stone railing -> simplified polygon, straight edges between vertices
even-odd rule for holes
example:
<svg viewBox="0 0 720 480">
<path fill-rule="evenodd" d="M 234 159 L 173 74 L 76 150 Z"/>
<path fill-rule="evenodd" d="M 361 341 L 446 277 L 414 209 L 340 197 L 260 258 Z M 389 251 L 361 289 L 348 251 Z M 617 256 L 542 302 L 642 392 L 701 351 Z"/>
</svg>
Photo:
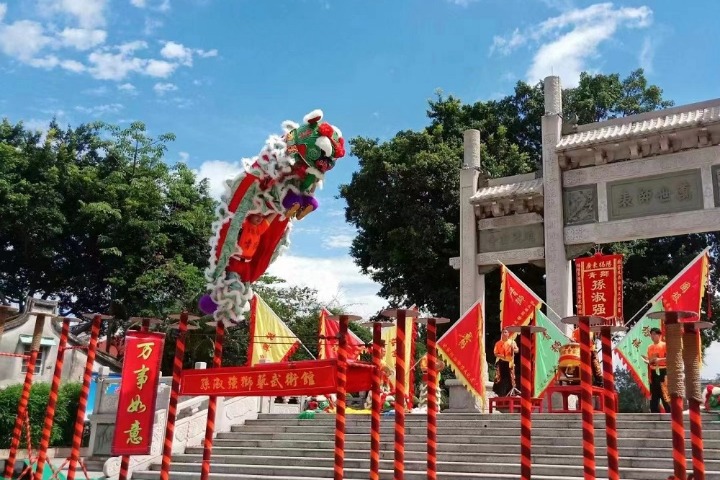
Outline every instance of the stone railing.
<svg viewBox="0 0 720 480">
<path fill-rule="evenodd" d="M 117 411 L 120 379 L 98 375 L 94 413 L 90 416 L 91 430 L 89 453 L 89 460 L 104 461 L 103 473 L 110 479 L 118 478 L 121 458 L 112 456 L 111 447 Z M 222 397 L 218 398 L 215 433 L 228 432 L 233 425 L 243 424 L 246 420 L 257 418 L 259 413 L 300 413 L 305 397 Z M 186 448 L 201 445 L 204 438 L 206 426 L 208 397 L 180 397 L 173 441 L 173 453 L 183 453 Z M 171 382 L 172 377 L 161 377 L 158 389 L 158 395 L 150 455 L 131 457 L 130 471 L 147 469 L 150 465 L 161 462 Z"/>
</svg>

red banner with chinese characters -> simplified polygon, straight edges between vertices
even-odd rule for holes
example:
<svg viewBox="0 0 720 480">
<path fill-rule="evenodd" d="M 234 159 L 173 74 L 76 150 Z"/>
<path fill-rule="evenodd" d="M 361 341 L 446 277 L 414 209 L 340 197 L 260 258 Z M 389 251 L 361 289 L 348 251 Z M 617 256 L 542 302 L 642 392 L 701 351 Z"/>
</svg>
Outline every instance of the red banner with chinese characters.
<svg viewBox="0 0 720 480">
<path fill-rule="evenodd" d="M 205 369 L 191 369 L 182 371 L 181 395 L 242 396 L 278 396 L 330 394 L 337 392 L 337 359 L 311 360 L 304 361 L 260 364 L 250 367 L 229 367 Z M 364 362 L 348 362 L 346 392 L 368 391 L 371 387 L 372 365 Z"/>
<path fill-rule="evenodd" d="M 705 290 L 708 280 L 709 259 L 708 248 L 702 252 L 687 266 L 653 298 L 653 302 L 657 300 L 662 300 L 664 310 L 669 311 L 688 311 L 696 313 L 699 317 L 702 300 L 705 294 Z"/>
<path fill-rule="evenodd" d="M 534 312 L 542 303 L 539 297 L 531 290 L 513 273 L 505 265 L 501 265 L 501 329 L 511 326 L 527 325 L 534 316 Z"/>
<path fill-rule="evenodd" d="M 485 351 L 482 310 L 482 305 L 478 300 L 437 342 L 437 347 L 439 352 L 456 374 L 458 378 L 465 387 L 479 399 L 484 399 L 484 391 L 483 368 L 485 364 Z"/>
<path fill-rule="evenodd" d="M 610 319 L 623 319 L 623 255 L 619 254 L 608 255 L 596 254 L 590 257 L 579 258 L 575 260 L 577 286 L 576 291 L 577 309 L 578 315 L 592 315 Z"/>
<path fill-rule="evenodd" d="M 158 386 L 165 334 L 152 332 L 128 331 L 125 341 L 125 351 L 115 427 L 111 451 L 114 456 L 127 455 L 145 455 L 150 454 Z"/>
</svg>

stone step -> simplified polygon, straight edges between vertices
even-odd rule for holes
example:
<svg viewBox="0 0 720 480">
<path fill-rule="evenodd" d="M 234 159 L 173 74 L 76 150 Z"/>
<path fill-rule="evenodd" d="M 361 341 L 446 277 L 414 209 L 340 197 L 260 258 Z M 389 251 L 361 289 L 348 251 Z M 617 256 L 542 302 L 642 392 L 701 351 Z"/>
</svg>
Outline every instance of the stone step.
<svg viewBox="0 0 720 480">
<path fill-rule="evenodd" d="M 218 447 L 253 447 L 257 448 L 266 447 L 292 449 L 302 447 L 311 449 L 334 448 L 334 442 L 331 437 L 325 440 L 301 441 L 284 438 L 275 439 L 251 438 L 253 439 L 237 440 L 216 439 L 214 443 Z M 479 437 L 475 440 L 484 440 L 484 442 L 474 442 L 452 443 L 438 439 L 439 448 L 451 448 L 455 450 L 461 448 L 469 453 L 480 452 L 489 445 L 501 445 L 507 448 L 517 448 L 520 442 L 510 443 L 505 439 Z M 620 439 L 618 443 L 621 453 L 626 448 L 660 448 L 665 450 L 669 455 L 671 451 L 671 440 L 643 439 Z M 533 448 L 541 446 L 554 446 L 564 448 L 580 446 L 580 442 L 572 442 L 562 437 L 539 439 L 544 441 L 533 441 Z M 406 450 L 417 451 L 423 451 L 426 447 L 426 438 L 406 442 Z M 370 441 L 345 441 L 346 449 L 369 449 Z M 716 444 L 712 446 L 705 444 L 706 458 L 720 458 L 720 445 Z M 605 445 L 604 440 L 596 439 L 596 448 L 598 452 L 604 451 Z M 390 450 L 394 449 L 393 442 L 386 441 L 381 443 L 381 448 Z M 690 448 L 689 439 L 686 443 L 686 449 Z"/>
<path fill-rule="evenodd" d="M 309 424 L 296 426 L 266 425 L 238 426 L 233 427 L 231 431 L 223 434 L 228 438 L 233 438 L 237 435 L 242 435 L 266 433 L 286 434 L 320 434 L 325 435 L 334 433 L 334 426 Z M 492 424 L 472 427 L 463 426 L 459 427 L 438 426 L 437 431 L 439 435 L 491 435 L 506 436 L 519 435 L 519 426 L 497 426 Z M 621 425 L 617 427 L 618 437 L 655 437 L 659 436 L 671 438 L 670 425 L 662 425 L 666 428 L 649 429 L 645 428 L 627 428 Z M 582 430 L 580 426 L 573 428 L 558 426 L 554 428 L 532 425 L 533 438 L 556 434 L 560 429 L 566 435 L 578 438 L 582 436 Z M 346 435 L 370 435 L 370 426 L 354 425 L 346 425 Z M 406 436 L 417 435 L 426 435 L 427 430 L 426 426 L 406 426 L 405 430 Z M 703 433 L 704 438 L 710 440 L 720 440 L 720 429 L 704 428 Z M 394 428 L 390 425 L 382 425 L 380 430 L 381 434 L 393 434 Z M 605 429 L 604 425 L 595 429 L 597 435 L 604 435 Z"/>
<path fill-rule="evenodd" d="M 519 422 L 520 416 L 519 412 L 511 414 L 507 413 L 495 413 L 491 414 L 475 413 L 451 413 L 441 412 L 438 416 L 439 421 L 446 420 L 469 421 L 483 421 L 505 419 L 514 419 Z M 655 421 L 670 420 L 670 414 L 654 413 L 619 413 L 617 417 L 619 422 L 642 421 Z M 532 418 L 539 420 L 561 421 L 567 419 L 581 421 L 581 413 L 533 413 Z M 275 414 L 261 413 L 258 417 L 259 421 L 270 421 L 275 420 L 284 422 L 298 420 L 298 414 Z M 425 421 L 426 414 L 408 414 L 405 421 Z M 335 414 L 320 413 L 315 415 L 315 420 L 322 418 L 334 421 Z M 717 414 L 702 413 L 703 421 L 717 421 Z M 346 418 L 351 419 L 355 418 L 369 420 L 370 414 L 349 414 Z M 596 411 L 595 417 L 600 419 L 604 414 Z M 382 419 L 391 419 L 393 416 L 383 416 Z M 685 416 L 687 422 L 687 412 Z"/>
<path fill-rule="evenodd" d="M 268 428 L 287 427 L 301 427 L 310 426 L 335 427 L 335 418 L 316 418 L 311 419 L 279 420 L 266 421 L 260 420 L 247 420 L 244 425 L 235 426 L 234 428 L 247 428 L 264 427 Z M 520 419 L 505 418 L 477 421 L 450 420 L 438 418 L 438 428 L 453 428 L 460 427 L 471 428 L 492 426 L 497 427 L 507 427 L 520 428 Z M 628 422 L 618 422 L 618 428 L 627 429 L 659 430 L 670 429 L 670 418 L 657 421 L 653 420 L 640 420 Z M 582 424 L 581 420 L 567 419 L 545 420 L 532 419 L 533 428 L 581 428 Z M 363 427 L 369 429 L 371 424 L 370 419 L 355 419 L 348 415 L 346 419 L 346 426 Z M 703 424 L 704 430 L 720 430 L 720 422 L 716 417 L 712 420 L 708 419 Z M 413 428 L 426 428 L 427 423 L 424 419 L 420 421 L 406 421 L 406 427 Z M 605 428 L 605 418 L 596 416 L 593 421 L 596 428 Z M 394 420 L 390 418 L 382 418 L 380 427 L 393 428 Z M 686 429 L 690 426 L 689 421 L 685 420 Z"/>
<path fill-rule="evenodd" d="M 219 433 L 215 442 L 222 443 L 231 443 L 252 440 L 274 441 L 313 442 L 333 441 L 333 432 L 321 433 L 274 433 L 270 432 L 246 434 L 238 432 Z M 476 435 L 466 434 L 439 433 L 437 437 L 438 443 L 483 444 L 495 443 L 508 444 L 519 444 L 520 436 L 519 432 L 504 435 L 498 434 L 480 434 Z M 671 447 L 671 435 L 653 435 L 624 436 L 620 435 L 618 440 L 620 445 L 647 447 L 653 446 L 662 447 Z M 570 446 L 578 444 L 583 436 L 576 432 L 563 432 L 563 435 L 533 435 L 532 440 L 533 445 L 561 445 Z M 369 444 L 370 440 L 369 432 L 356 434 L 346 433 L 346 442 L 353 442 Z M 426 435 L 411 434 L 405 435 L 406 443 L 416 443 L 425 444 L 427 439 Z M 708 449 L 720 449 L 720 439 L 704 438 L 704 446 Z M 597 446 L 605 446 L 605 435 L 596 431 L 595 442 Z M 380 437 L 388 440 L 394 437 L 390 432 Z M 690 444 L 690 439 L 686 436 L 686 442 Z"/>
<path fill-rule="evenodd" d="M 333 471 L 327 471 L 320 477 L 312 477 L 305 474 L 277 475 L 260 475 L 239 473 L 231 474 L 219 474 L 211 472 L 210 478 L 214 480 L 325 480 L 333 478 Z M 445 480 L 466 479 L 471 480 L 478 479 L 520 480 L 520 475 L 504 473 L 498 474 L 467 474 L 439 472 L 437 476 L 438 480 Z M 132 480 L 159 480 L 159 473 L 155 471 L 137 471 L 132 474 Z M 200 480 L 200 473 L 172 471 L 172 480 Z M 533 474 L 533 480 L 583 480 L 583 477 L 566 477 L 537 475 Z M 406 472 L 405 477 L 410 480 L 423 480 L 427 478 L 425 472 Z M 383 480 L 393 480 L 393 472 L 389 470 L 382 470 L 379 477 Z M 368 471 L 363 470 L 358 477 L 349 477 L 350 471 L 345 469 L 346 478 L 367 478 Z"/>
<path fill-rule="evenodd" d="M 331 456 L 335 453 L 333 448 L 310 449 L 301 444 L 292 449 L 282 448 L 274 448 L 270 445 L 255 447 L 221 446 L 215 445 L 213 449 L 213 455 L 264 456 L 281 456 L 288 458 L 308 456 L 312 457 L 324 452 Z M 520 456 L 520 445 L 489 444 L 478 448 L 474 445 L 438 444 L 438 456 L 444 459 L 451 455 L 459 455 L 465 458 L 486 455 L 503 454 Z M 538 459 L 542 457 L 562 457 L 574 462 L 582 461 L 576 457 L 582 457 L 583 451 L 580 445 L 571 447 L 561 446 L 543 446 L 533 445 L 533 456 Z M 670 450 L 661 448 L 649 448 L 627 447 L 620 452 L 623 458 L 645 459 L 665 461 L 671 458 Z M 407 444 L 406 449 L 406 457 L 425 458 L 426 452 L 426 444 Z M 369 446 L 353 450 L 348 447 L 346 450 L 348 457 L 359 458 L 369 457 Z M 392 443 L 382 443 L 380 455 L 384 458 L 394 458 L 394 452 Z M 720 450 L 709 450 L 704 451 L 706 461 L 720 461 Z M 596 452 L 597 462 L 603 462 L 605 457 L 605 449 L 597 448 Z M 203 447 L 188 447 L 187 454 L 202 454 Z M 686 454 L 689 459 L 691 451 L 688 447 Z"/>
<path fill-rule="evenodd" d="M 294 474 L 298 476 L 321 477 L 332 478 L 332 465 L 328 467 L 297 465 L 290 466 L 279 464 L 271 465 L 233 464 L 220 463 L 216 461 L 212 463 L 211 472 L 228 476 L 240 472 L 244 474 L 290 476 Z M 494 475 L 512 473 L 519 474 L 519 466 L 518 461 L 504 463 L 496 462 L 490 463 L 438 462 L 438 471 L 449 474 L 448 478 L 458 478 L 464 473 L 463 477 L 476 478 L 472 475 L 485 474 L 490 474 Z M 582 466 L 544 465 L 533 465 L 533 478 L 542 475 L 551 478 L 581 477 L 583 472 Z M 659 468 L 647 469 L 625 468 L 622 472 L 622 478 L 629 480 L 644 480 L 660 478 L 665 478 L 672 473 L 672 469 L 665 469 Z M 194 473 L 199 472 L 200 463 L 185 463 L 178 461 L 173 461 L 171 469 L 171 477 L 176 479 L 175 472 L 183 472 Z M 406 474 L 415 473 L 426 476 L 426 463 L 406 460 L 405 465 L 406 477 L 413 478 Z M 349 465 L 345 469 L 344 479 L 367 479 L 367 468 L 356 468 Z M 388 472 L 380 478 L 392 479 L 392 461 L 381 461 L 381 468 Z M 607 476 L 606 469 L 602 467 L 598 467 L 596 472 L 597 476 L 602 478 Z M 716 474 L 720 475 L 720 471 L 714 472 L 710 471 L 706 473 L 710 479 Z M 160 466 L 154 465 L 152 469 L 157 470 Z"/>
<path fill-rule="evenodd" d="M 271 451 L 256 449 L 253 453 L 238 454 L 213 452 L 212 463 L 263 465 L 273 465 L 293 459 L 293 465 L 321 467 L 333 467 L 334 451 L 329 449 L 318 451 L 305 450 L 303 455 L 282 450 Z M 446 453 L 439 455 L 438 460 L 442 462 L 483 464 L 496 462 L 510 463 L 519 461 L 519 452 L 515 453 L 486 453 L 469 456 L 461 453 Z M 672 458 L 649 458 L 621 456 L 620 461 L 620 468 L 647 469 L 673 469 Z M 533 452 L 533 465 L 549 465 L 578 466 L 579 459 L 569 455 L 543 455 Z M 370 468 L 369 453 L 365 451 L 346 451 L 345 464 L 348 468 Z M 182 463 L 199 464 L 202 460 L 202 451 L 194 454 L 175 455 L 172 460 Z M 406 452 L 405 459 L 409 462 L 423 463 L 426 459 L 425 452 Z M 705 459 L 706 470 L 720 472 L 720 459 L 716 460 Z M 607 466 L 607 458 L 603 452 L 595 458 L 598 466 Z M 394 452 L 386 451 L 381 453 L 381 460 L 391 462 L 394 458 Z M 687 465 L 691 468 L 693 463 L 688 459 Z"/>
</svg>

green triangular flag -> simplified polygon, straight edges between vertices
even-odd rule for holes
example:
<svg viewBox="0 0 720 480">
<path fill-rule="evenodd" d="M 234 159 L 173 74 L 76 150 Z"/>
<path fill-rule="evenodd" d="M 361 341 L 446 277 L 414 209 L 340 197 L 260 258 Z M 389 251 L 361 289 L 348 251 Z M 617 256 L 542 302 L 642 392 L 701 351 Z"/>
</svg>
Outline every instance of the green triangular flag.
<svg viewBox="0 0 720 480">
<path fill-rule="evenodd" d="M 536 311 L 536 326 L 540 327 L 544 327 L 546 331 L 535 336 L 535 360 L 534 397 L 540 397 L 556 377 L 558 364 L 560 355 L 560 347 L 570 343 L 570 339 L 566 337 L 556 325 L 551 321 L 539 310 Z"/>
<path fill-rule="evenodd" d="M 659 311 L 663 310 L 662 300 L 657 300 L 641 319 L 627 333 L 614 349 L 625 365 L 632 376 L 638 384 L 646 397 L 650 397 L 649 373 L 648 364 L 642 357 L 647 355 L 648 346 L 653 342 L 650 336 L 650 329 L 655 328 L 661 328 L 661 323 L 660 319 L 653 319 L 646 317 L 647 313 Z"/>
</svg>

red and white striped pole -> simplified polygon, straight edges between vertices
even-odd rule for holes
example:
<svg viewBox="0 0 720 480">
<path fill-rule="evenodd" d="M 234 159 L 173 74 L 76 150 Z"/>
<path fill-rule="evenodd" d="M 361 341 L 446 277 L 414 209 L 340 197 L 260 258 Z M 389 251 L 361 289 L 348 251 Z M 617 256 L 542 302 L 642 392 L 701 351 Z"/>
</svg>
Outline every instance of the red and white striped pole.
<svg viewBox="0 0 720 480">
<path fill-rule="evenodd" d="M 394 404 L 395 410 L 394 445 L 394 480 L 404 480 L 405 436 L 405 428 L 406 396 L 407 388 L 405 376 L 408 367 L 406 364 L 406 350 L 405 346 L 406 338 L 406 319 L 409 317 L 418 317 L 418 312 L 414 310 L 402 309 L 393 309 L 382 312 L 382 315 L 389 318 L 396 318 L 396 356 L 395 400 Z"/>
<path fill-rule="evenodd" d="M 372 328 L 373 334 L 372 348 L 373 370 L 371 389 L 371 435 L 369 480 L 379 480 L 380 458 L 380 436 L 381 414 L 382 405 L 381 400 L 382 366 L 382 327 L 387 326 L 392 326 L 392 323 L 379 321 L 369 321 L 361 325 Z"/>
<path fill-rule="evenodd" d="M 12 478 L 13 471 L 22 432 L 22 427 L 26 417 L 33 377 L 42 338 L 42 333 L 46 317 L 42 314 L 36 314 L 36 318 L 31 346 L 31 351 L 26 364 L 26 373 L 21 396 L 17 409 L 16 417 L 11 440 L 9 455 L 5 466 L 4 477 L 8 479 Z"/>
<path fill-rule="evenodd" d="M 684 362 L 686 395 L 689 406 L 690 435 L 693 472 L 695 480 L 706 480 L 705 470 L 701 407 L 703 400 L 703 395 L 701 383 L 701 368 L 702 362 L 700 329 L 713 327 L 710 322 L 694 322 L 684 324 L 683 345 L 683 358 Z"/>
<path fill-rule="evenodd" d="M 42 434 L 34 478 L 34 480 L 42 480 L 52 428 L 53 428 L 55 412 L 62 372 L 67 341 L 69 335 L 70 319 L 64 318 L 62 321 L 62 326 L 53 378 L 47 406 Z"/>
<path fill-rule="evenodd" d="M 430 318 L 420 318 L 415 321 L 426 325 L 427 349 L 427 463 L 427 476 L 428 480 L 437 480 L 437 416 L 438 412 L 437 391 L 438 366 L 437 361 L 437 325 L 442 324 L 449 323 L 450 319 L 445 318 L 428 317 Z"/>
<path fill-rule="evenodd" d="M 80 395 L 74 430 L 71 453 L 69 461 L 67 480 L 75 480 L 76 471 L 79 460 L 88 398 L 89 392 L 89 388 L 92 377 L 92 372 L 96 354 L 97 343 L 101 326 L 103 321 L 113 317 L 96 314 L 94 315 L 84 315 L 84 318 L 92 318 L 91 335 L 87 352 L 87 357 L 83 379 L 83 383 Z"/>
<path fill-rule="evenodd" d="M 334 440 L 334 480 L 343 480 L 344 474 L 345 441 L 346 423 L 346 396 L 347 374 L 347 343 L 348 327 L 350 320 L 360 320 L 360 316 L 343 314 L 339 315 L 330 316 L 329 319 L 338 321 L 339 326 L 338 339 L 337 368 L 336 375 L 337 375 L 336 410 Z"/>
<path fill-rule="evenodd" d="M 178 315 L 170 315 L 170 318 L 178 320 L 178 323 L 171 326 L 178 329 L 178 337 L 173 366 L 173 376 L 167 415 L 166 428 L 160 477 L 161 480 L 169 480 L 169 472 L 172 453 L 172 448 L 174 437 L 174 431 L 177 414 L 177 408 L 186 342 L 186 332 L 191 329 L 197 329 L 198 327 L 188 324 L 189 320 L 196 320 L 200 317 L 190 317 L 186 311 Z"/>
<path fill-rule="evenodd" d="M 572 316 L 562 319 L 563 323 L 578 325 L 580 336 L 581 361 L 580 368 L 581 400 L 583 462 L 584 480 L 596 480 L 594 413 L 592 386 L 592 368 L 590 327 L 604 322 L 603 318 L 594 316 Z"/>
<path fill-rule="evenodd" d="M 201 469 L 201 480 L 208 480 L 210 473 L 210 463 L 213 445 L 213 439 L 215 428 L 215 421 L 217 405 L 217 396 L 210 396 L 209 398 L 205 438 L 203 448 L 203 455 Z M 216 328 L 216 332 L 214 345 L 213 368 L 220 368 L 222 365 L 223 341 L 225 333 L 225 324 L 221 321 L 208 322 L 208 326 L 214 324 Z"/>
<path fill-rule="evenodd" d="M 521 480 L 531 480 L 532 460 L 532 365 L 533 334 L 545 332 L 546 328 L 530 325 L 518 326 L 506 327 L 510 333 L 519 333 L 521 340 L 521 349 L 520 353 L 521 369 L 521 376 L 520 381 L 521 389 L 521 400 L 520 404 L 521 410 Z"/>
<path fill-rule="evenodd" d="M 612 336 L 613 332 L 625 331 L 625 327 L 610 322 L 606 322 L 601 325 L 592 328 L 592 330 L 600 333 L 602 345 L 603 383 L 604 391 L 604 411 L 606 422 L 606 444 L 608 463 L 608 480 L 620 480 L 619 459 L 617 423 L 617 407 L 613 365 L 612 352 Z"/>
</svg>

